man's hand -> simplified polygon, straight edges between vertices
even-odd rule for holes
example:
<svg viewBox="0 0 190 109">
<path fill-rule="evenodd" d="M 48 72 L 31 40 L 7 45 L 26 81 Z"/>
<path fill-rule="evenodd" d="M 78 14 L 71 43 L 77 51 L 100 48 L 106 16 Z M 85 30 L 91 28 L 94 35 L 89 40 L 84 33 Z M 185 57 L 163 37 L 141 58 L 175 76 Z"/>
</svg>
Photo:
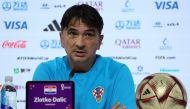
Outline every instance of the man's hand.
<svg viewBox="0 0 190 109">
<path fill-rule="evenodd" d="M 120 106 L 120 102 L 116 103 L 111 109 L 126 109 L 126 106 Z"/>
</svg>

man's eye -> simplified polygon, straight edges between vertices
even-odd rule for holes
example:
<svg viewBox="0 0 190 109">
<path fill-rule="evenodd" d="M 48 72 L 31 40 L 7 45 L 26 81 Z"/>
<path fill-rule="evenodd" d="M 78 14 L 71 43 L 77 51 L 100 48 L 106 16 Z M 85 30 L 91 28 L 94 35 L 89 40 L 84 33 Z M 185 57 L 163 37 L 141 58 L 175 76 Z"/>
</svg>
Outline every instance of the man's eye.
<svg viewBox="0 0 190 109">
<path fill-rule="evenodd" d="M 85 36 L 88 37 L 94 37 L 96 35 L 93 33 L 86 33 Z"/>
<path fill-rule="evenodd" d="M 75 32 L 70 31 L 69 33 L 68 31 L 68 35 L 72 35 L 73 36 L 78 34 Z"/>
</svg>

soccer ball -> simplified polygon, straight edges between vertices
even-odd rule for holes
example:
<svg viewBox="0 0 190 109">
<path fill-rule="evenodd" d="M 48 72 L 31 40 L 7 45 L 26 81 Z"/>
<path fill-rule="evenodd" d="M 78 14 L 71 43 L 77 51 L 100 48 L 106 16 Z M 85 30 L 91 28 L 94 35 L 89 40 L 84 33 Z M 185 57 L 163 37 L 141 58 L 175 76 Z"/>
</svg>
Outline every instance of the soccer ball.
<svg viewBox="0 0 190 109">
<path fill-rule="evenodd" d="M 144 78 L 140 83 L 137 88 L 136 93 L 136 101 L 138 109 L 185 109 L 185 108 L 187 104 L 187 95 L 185 89 L 182 85 L 180 81 L 175 77 L 166 73 L 155 73 Z"/>
</svg>

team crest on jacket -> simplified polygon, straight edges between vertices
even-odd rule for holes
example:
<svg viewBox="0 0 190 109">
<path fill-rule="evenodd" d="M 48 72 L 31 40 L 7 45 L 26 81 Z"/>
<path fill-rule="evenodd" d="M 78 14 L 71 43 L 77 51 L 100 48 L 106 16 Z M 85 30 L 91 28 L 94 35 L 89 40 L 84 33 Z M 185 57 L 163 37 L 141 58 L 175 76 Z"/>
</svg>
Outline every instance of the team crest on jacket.
<svg viewBox="0 0 190 109">
<path fill-rule="evenodd" d="M 96 100 L 97 104 L 98 103 L 102 100 L 102 97 L 104 93 L 104 88 L 103 88 L 99 86 L 95 88 L 92 92 L 93 95 Z"/>
</svg>

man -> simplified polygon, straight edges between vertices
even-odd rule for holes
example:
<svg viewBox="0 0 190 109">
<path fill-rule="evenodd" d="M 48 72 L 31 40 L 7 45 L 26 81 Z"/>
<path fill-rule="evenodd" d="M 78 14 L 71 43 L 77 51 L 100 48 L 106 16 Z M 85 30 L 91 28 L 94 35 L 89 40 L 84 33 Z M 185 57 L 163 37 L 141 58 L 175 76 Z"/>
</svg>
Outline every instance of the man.
<svg viewBox="0 0 190 109">
<path fill-rule="evenodd" d="M 60 33 L 60 37 L 62 46 L 68 55 L 61 58 L 56 58 L 53 60 L 40 64 L 34 73 L 33 80 L 70 80 L 74 81 L 75 85 L 75 108 L 78 109 L 136 109 L 135 97 L 134 84 L 132 76 L 127 66 L 118 62 L 114 61 L 113 59 L 100 56 L 95 53 L 99 49 L 102 42 L 103 36 L 101 33 L 103 28 L 103 22 L 102 18 L 99 14 L 96 9 L 88 5 L 83 4 L 81 5 L 75 5 L 69 8 L 65 13 L 62 18 L 61 25 L 62 30 Z"/>
</svg>

